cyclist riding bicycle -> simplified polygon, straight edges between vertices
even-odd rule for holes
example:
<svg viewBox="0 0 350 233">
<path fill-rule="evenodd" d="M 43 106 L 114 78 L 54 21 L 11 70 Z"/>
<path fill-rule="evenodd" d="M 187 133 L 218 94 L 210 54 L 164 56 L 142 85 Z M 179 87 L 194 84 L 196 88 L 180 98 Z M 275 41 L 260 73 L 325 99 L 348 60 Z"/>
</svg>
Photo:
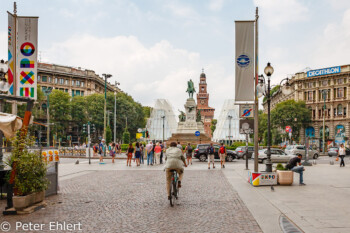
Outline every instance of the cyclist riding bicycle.
<svg viewBox="0 0 350 233">
<path fill-rule="evenodd" d="M 182 151 L 178 148 L 177 147 L 177 143 L 175 142 L 171 142 L 170 147 L 166 151 L 165 155 L 165 159 L 166 163 L 165 162 L 166 180 L 166 187 L 169 201 L 171 199 L 170 194 L 171 196 L 170 189 L 172 173 L 171 171 L 174 170 L 179 174 L 178 184 L 178 188 L 181 188 L 181 181 L 183 177 L 184 171 L 184 170 L 183 166 L 187 167 L 185 158 L 183 155 Z"/>
</svg>

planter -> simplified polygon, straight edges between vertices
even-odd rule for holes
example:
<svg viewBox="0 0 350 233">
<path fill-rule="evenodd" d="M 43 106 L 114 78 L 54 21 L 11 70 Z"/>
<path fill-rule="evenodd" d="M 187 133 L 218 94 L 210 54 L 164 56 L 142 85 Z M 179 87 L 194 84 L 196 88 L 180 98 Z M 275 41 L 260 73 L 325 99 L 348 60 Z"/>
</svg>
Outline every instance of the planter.
<svg viewBox="0 0 350 233">
<path fill-rule="evenodd" d="M 278 184 L 283 185 L 292 185 L 293 183 L 293 173 L 292 171 L 288 171 L 278 170 L 277 173 L 277 180 Z"/>
<path fill-rule="evenodd" d="M 13 199 L 13 207 L 17 210 L 22 210 L 36 203 L 43 201 L 45 196 L 45 191 L 41 191 L 41 192 L 34 193 L 24 196 L 14 196 Z"/>
<path fill-rule="evenodd" d="M 45 197 L 45 191 L 40 191 L 42 192 L 36 192 L 35 194 L 35 198 L 34 203 L 38 203 L 43 201 Z"/>
</svg>

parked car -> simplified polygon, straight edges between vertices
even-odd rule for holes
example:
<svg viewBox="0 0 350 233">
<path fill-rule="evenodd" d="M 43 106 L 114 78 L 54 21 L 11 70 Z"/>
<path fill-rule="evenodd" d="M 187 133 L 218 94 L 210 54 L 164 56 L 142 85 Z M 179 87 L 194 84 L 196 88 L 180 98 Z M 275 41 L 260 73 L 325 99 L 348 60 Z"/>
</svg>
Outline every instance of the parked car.
<svg viewBox="0 0 350 233">
<path fill-rule="evenodd" d="M 296 155 L 301 154 L 303 157 L 304 159 L 305 153 L 305 145 L 288 145 L 285 150 L 286 153 L 288 154 L 292 154 Z M 308 158 L 311 159 L 317 159 L 319 156 L 319 151 L 315 150 L 310 147 L 308 151 Z"/>
<path fill-rule="evenodd" d="M 206 161 L 208 157 L 207 148 L 211 145 L 209 144 L 198 144 L 194 151 L 194 157 L 198 159 L 202 162 Z M 227 151 L 226 161 L 230 162 L 237 158 L 235 151 L 229 150 L 227 148 L 226 152 Z M 219 156 L 219 151 L 220 145 L 216 145 L 215 143 L 214 148 L 214 154 L 215 159 L 220 159 Z"/>
<path fill-rule="evenodd" d="M 334 157 L 338 156 L 339 147 L 330 147 L 328 150 L 328 156 L 330 157 L 334 156 Z M 346 148 L 346 156 L 349 156 L 350 154 L 350 149 L 348 148 Z"/>
<path fill-rule="evenodd" d="M 288 163 L 290 159 L 296 156 L 297 155 L 289 154 L 285 153 L 283 150 L 279 149 L 271 148 L 271 159 L 272 163 Z M 259 163 L 265 163 L 267 159 L 267 149 L 263 149 L 258 151 L 258 159 Z M 253 160 L 255 156 L 254 152 L 253 151 L 252 158 Z"/>
<path fill-rule="evenodd" d="M 236 155 L 237 155 L 237 159 L 241 159 L 241 158 L 245 160 L 246 158 L 246 147 L 244 146 L 239 146 L 241 147 L 237 147 L 235 151 Z M 250 159 L 252 155 L 252 154 L 254 151 L 254 147 L 252 146 L 248 146 L 248 159 Z"/>
</svg>

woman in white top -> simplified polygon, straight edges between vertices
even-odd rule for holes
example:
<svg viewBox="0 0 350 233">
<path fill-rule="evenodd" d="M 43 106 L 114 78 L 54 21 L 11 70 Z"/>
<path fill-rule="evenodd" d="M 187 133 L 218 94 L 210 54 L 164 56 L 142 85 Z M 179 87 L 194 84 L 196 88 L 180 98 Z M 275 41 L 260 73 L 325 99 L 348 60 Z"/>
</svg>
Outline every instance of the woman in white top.
<svg viewBox="0 0 350 233">
<path fill-rule="evenodd" d="M 338 151 L 338 157 L 339 157 L 341 158 L 340 167 L 343 167 L 341 166 L 345 167 L 344 156 L 345 158 L 346 152 L 345 148 L 343 144 L 342 143 Z"/>
</svg>

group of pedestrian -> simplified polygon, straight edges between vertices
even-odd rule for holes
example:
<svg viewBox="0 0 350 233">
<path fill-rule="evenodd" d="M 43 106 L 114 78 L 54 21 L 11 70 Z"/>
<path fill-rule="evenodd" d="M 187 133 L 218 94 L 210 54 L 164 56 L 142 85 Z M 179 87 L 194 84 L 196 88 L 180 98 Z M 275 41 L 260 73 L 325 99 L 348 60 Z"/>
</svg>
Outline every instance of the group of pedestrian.
<svg viewBox="0 0 350 233">
<path fill-rule="evenodd" d="M 115 156 L 118 154 L 120 155 L 121 153 L 121 148 L 120 144 L 114 142 L 109 144 L 109 146 L 107 146 L 104 139 L 103 139 L 99 142 L 101 143 L 95 143 L 93 147 L 93 156 L 99 156 L 100 163 L 103 163 L 103 157 L 106 156 L 107 152 L 112 158 L 112 163 L 114 163 Z"/>
<path fill-rule="evenodd" d="M 161 141 L 154 143 L 152 142 L 154 141 L 150 141 L 146 146 L 147 161 L 147 165 L 149 165 L 153 166 L 153 164 L 154 164 L 158 165 L 163 164 L 163 155 L 165 151 L 166 145 Z"/>
</svg>

